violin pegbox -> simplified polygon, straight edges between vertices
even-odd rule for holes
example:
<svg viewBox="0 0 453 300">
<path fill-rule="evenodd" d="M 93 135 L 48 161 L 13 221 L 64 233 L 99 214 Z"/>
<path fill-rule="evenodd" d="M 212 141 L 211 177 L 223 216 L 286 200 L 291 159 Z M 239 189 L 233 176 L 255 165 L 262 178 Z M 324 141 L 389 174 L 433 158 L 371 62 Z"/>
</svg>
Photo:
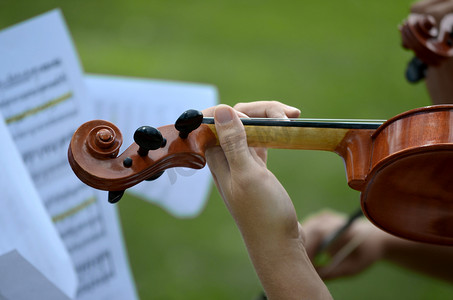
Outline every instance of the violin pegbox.
<svg viewBox="0 0 453 300">
<path fill-rule="evenodd" d="M 68 160 L 74 172 L 81 181 L 94 188 L 102 190 L 109 191 L 109 202 L 114 203 L 120 200 L 125 190 L 145 180 L 154 180 L 161 176 L 167 168 L 184 167 L 196 169 L 201 169 L 206 165 L 205 152 L 206 148 L 216 144 L 216 136 L 207 124 L 202 124 L 203 116 L 201 112 L 194 110 L 188 110 L 181 115 L 174 125 L 168 125 L 157 128 L 142 126 L 137 129 L 134 134 L 134 142 L 123 153 L 118 154 L 123 140 L 120 130 L 112 123 L 102 120 L 95 120 L 82 124 L 73 135 L 68 151 Z"/>
<path fill-rule="evenodd" d="M 452 32 L 453 26 L 453 14 L 446 15 L 438 25 L 438 29 L 436 22 L 432 16 L 427 15 L 411 14 L 405 22 L 400 27 L 402 38 L 403 47 L 414 51 L 416 56 L 425 64 L 436 66 L 446 59 L 453 57 L 453 36 Z"/>
</svg>

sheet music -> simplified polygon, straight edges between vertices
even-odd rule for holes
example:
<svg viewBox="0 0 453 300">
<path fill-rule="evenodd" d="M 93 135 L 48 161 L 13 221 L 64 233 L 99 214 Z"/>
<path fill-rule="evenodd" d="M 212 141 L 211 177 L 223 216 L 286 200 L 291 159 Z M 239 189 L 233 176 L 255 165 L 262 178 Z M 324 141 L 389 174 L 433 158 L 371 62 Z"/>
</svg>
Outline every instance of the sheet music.
<svg viewBox="0 0 453 300">
<path fill-rule="evenodd" d="M 201 110 L 217 104 L 217 91 L 215 87 L 210 85 L 123 77 L 94 75 L 89 75 L 85 80 L 91 100 L 86 105 L 91 106 L 97 119 L 103 119 L 113 122 L 121 130 L 123 137 L 123 143 L 120 152 L 125 150 L 133 141 L 133 135 L 136 129 L 143 125 L 157 127 L 174 123 L 179 116 L 187 109 L 196 109 Z M 129 190 L 139 195 L 151 202 L 158 204 L 177 217 L 193 217 L 199 214 L 204 206 L 211 187 L 211 175 L 207 167 L 200 170 L 184 168 L 175 168 L 166 170 L 162 176 L 153 182 L 145 181 Z"/>
<path fill-rule="evenodd" d="M 22 273 L 22 280 L 5 284 L 17 270 L 13 263 L 14 257 L 6 255 L 11 251 L 17 251 L 21 256 L 32 264 L 58 288 L 70 297 L 74 297 L 77 286 L 77 278 L 70 257 L 56 231 L 45 209 L 22 160 L 4 122 L 0 119 L 0 165 L 1 169 L 0 176 L 0 259 L 2 263 L 0 275 L 0 294 L 10 295 L 12 292 L 18 298 L 26 299 L 25 290 L 21 288 L 20 284 L 33 280 L 28 273 Z M 45 299 L 42 294 L 35 294 L 37 298 Z M 35 274 L 37 278 L 40 274 Z"/>
<path fill-rule="evenodd" d="M 104 204 L 105 200 L 97 197 L 94 190 L 81 183 L 73 173 L 67 161 L 67 149 L 72 134 L 87 116 L 88 111 L 81 111 L 81 102 L 86 96 L 81 68 L 60 11 L 55 10 L 0 32 L 0 110 L 4 118 L 41 198 L 71 257 L 79 280 L 77 299 L 135 299 L 136 295 L 122 241 L 114 206 Z"/>
<path fill-rule="evenodd" d="M 58 300 L 71 300 L 50 281 L 35 267 L 16 250 L 12 250 L 0 256 L 0 270 L 2 270 L 2 275 L 7 273 L 7 276 L 1 276 L 0 285 L 0 300 L 26 300 L 35 299 Z"/>
</svg>

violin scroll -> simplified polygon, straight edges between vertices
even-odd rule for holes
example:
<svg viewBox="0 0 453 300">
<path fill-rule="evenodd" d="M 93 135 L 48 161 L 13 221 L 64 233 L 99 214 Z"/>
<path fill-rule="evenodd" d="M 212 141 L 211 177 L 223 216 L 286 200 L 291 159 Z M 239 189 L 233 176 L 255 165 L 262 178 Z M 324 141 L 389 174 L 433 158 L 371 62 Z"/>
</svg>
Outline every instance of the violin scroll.
<svg viewBox="0 0 453 300">
<path fill-rule="evenodd" d="M 122 136 L 120 131 L 114 124 L 97 121 L 93 121 L 86 123 L 79 128 L 80 133 L 79 137 L 86 141 L 85 143 L 88 150 L 92 155 L 98 158 L 103 159 L 113 158 L 117 156 L 122 142 Z"/>
<path fill-rule="evenodd" d="M 180 118 L 183 124 L 178 130 L 174 125 L 163 126 L 157 129 L 149 126 L 141 126 L 135 131 L 134 138 L 135 142 L 119 155 L 119 150 L 122 143 L 122 136 L 120 130 L 112 123 L 101 120 L 90 121 L 80 126 L 73 135 L 68 150 L 68 160 L 74 172 L 82 182 L 94 188 L 109 191 L 109 202 L 114 203 L 118 201 L 126 189 L 146 180 L 153 180 L 161 176 L 166 169 L 177 167 L 186 167 L 194 169 L 201 169 L 206 165 L 205 152 L 206 148 L 215 144 L 217 140 L 211 128 L 206 124 L 201 124 L 202 118 L 201 112 L 195 111 L 190 111 Z M 182 132 L 187 137 L 180 137 Z"/>
<path fill-rule="evenodd" d="M 441 22 L 438 29 L 435 19 L 432 16 L 426 15 L 411 14 L 405 22 L 400 28 L 402 39 L 402 44 L 404 48 L 413 50 L 418 58 L 426 64 L 436 66 L 441 64 L 444 60 L 453 57 L 453 36 L 451 32 L 453 25 L 453 15 L 447 15 Z"/>
<path fill-rule="evenodd" d="M 414 59 L 409 63 L 406 72 L 406 77 L 409 82 L 415 83 L 425 78 L 426 86 L 430 95 L 431 99 L 434 104 L 447 104 L 451 103 L 451 96 L 453 93 L 453 86 L 451 83 L 453 76 L 453 14 L 449 14 L 443 17 L 438 26 L 432 17 L 425 15 L 411 14 L 405 22 L 400 28 L 403 47 L 413 51 L 415 55 Z"/>
</svg>

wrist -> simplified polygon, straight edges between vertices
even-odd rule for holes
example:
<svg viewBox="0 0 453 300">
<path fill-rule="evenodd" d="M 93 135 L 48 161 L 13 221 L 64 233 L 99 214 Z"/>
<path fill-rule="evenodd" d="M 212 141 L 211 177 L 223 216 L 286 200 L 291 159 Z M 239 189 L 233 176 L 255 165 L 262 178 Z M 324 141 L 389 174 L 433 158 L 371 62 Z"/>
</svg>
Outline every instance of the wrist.
<svg viewBox="0 0 453 300">
<path fill-rule="evenodd" d="M 264 244 L 246 243 L 247 248 L 251 259 L 261 283 L 269 299 L 300 299 L 302 294 L 308 299 L 331 299 L 330 293 L 314 268 L 309 258 L 303 245 L 302 238 L 295 239 L 284 239 L 277 243 L 268 242 Z"/>
</svg>

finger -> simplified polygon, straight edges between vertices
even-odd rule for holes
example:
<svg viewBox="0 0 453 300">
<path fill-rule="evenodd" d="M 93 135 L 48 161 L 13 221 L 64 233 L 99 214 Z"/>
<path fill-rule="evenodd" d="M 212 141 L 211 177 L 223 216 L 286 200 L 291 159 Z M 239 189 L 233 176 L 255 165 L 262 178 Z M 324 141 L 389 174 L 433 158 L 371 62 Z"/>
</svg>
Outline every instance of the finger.
<svg viewBox="0 0 453 300">
<path fill-rule="evenodd" d="M 346 260 L 341 263 L 333 267 L 328 266 L 317 269 L 318 273 L 321 278 L 326 280 L 335 278 L 340 277 L 352 275 L 356 273 L 357 272 L 357 268 L 355 263 L 351 260 Z"/>
<path fill-rule="evenodd" d="M 300 110 L 296 108 L 286 105 L 277 101 L 255 101 L 257 102 L 245 103 L 240 103 L 236 104 L 234 108 L 239 111 L 245 112 L 248 116 L 253 117 L 280 118 L 287 118 L 285 117 L 295 118 L 300 115 Z"/>
<path fill-rule="evenodd" d="M 265 166 L 267 162 L 267 148 L 261 147 L 254 147 L 250 150 L 253 155 L 253 151 L 252 153 L 253 150 L 256 156 L 259 160 L 260 162 L 264 163 Z"/>
<path fill-rule="evenodd" d="M 255 101 L 257 102 L 245 103 L 239 103 L 234 106 L 235 109 L 244 113 L 251 117 L 277 118 L 297 118 L 300 114 L 300 110 L 296 108 L 286 105 L 277 101 Z"/>
<path fill-rule="evenodd" d="M 236 111 L 237 114 L 239 118 L 250 118 L 248 115 L 242 112 L 238 111 Z"/>
<path fill-rule="evenodd" d="M 317 253 L 320 246 L 324 239 L 334 232 L 338 228 L 345 222 L 346 217 L 336 212 L 328 210 L 324 210 L 313 215 L 307 217 L 305 221 L 301 224 L 306 237 L 305 242 L 305 247 L 310 258 L 314 258 Z"/>
<path fill-rule="evenodd" d="M 217 106 L 213 106 L 206 109 L 202 110 L 202 113 L 204 117 L 214 117 L 214 112 Z M 248 116 L 244 113 L 240 111 L 236 111 L 237 115 L 241 118 L 247 118 L 250 116 Z"/>
<path fill-rule="evenodd" d="M 306 250 L 307 254 L 311 260 L 313 260 L 317 254 L 317 250 L 322 242 L 324 236 L 321 232 L 314 227 L 310 225 L 308 227 L 306 224 L 302 224 L 303 232 L 304 232 L 305 240 L 304 246 Z"/>
<path fill-rule="evenodd" d="M 252 159 L 248 146 L 244 127 L 234 110 L 230 107 L 225 105 L 218 105 L 214 112 L 215 123 L 216 129 L 220 144 L 229 166 L 230 172 L 234 170 L 240 172 L 244 170 L 248 170 L 248 167 Z"/>
<path fill-rule="evenodd" d="M 225 199 L 225 195 L 222 186 L 225 185 L 229 186 L 230 182 L 229 181 L 230 176 L 228 176 L 229 170 L 227 165 L 226 160 L 220 147 L 215 147 L 207 149 L 206 154 L 207 162 L 213 178 L 215 184 L 222 198 Z M 218 175 L 223 178 L 224 181 L 218 181 Z"/>
<path fill-rule="evenodd" d="M 229 178 L 229 168 L 228 163 L 224 154 L 221 148 L 222 147 L 215 146 L 217 147 L 212 147 L 207 149 L 205 153 L 208 166 L 215 179 L 220 178 L 224 179 L 225 178 Z"/>
<path fill-rule="evenodd" d="M 206 109 L 202 110 L 203 117 L 213 117 L 214 115 L 214 113 L 216 106 L 211 106 L 213 107 L 210 107 Z"/>
</svg>

